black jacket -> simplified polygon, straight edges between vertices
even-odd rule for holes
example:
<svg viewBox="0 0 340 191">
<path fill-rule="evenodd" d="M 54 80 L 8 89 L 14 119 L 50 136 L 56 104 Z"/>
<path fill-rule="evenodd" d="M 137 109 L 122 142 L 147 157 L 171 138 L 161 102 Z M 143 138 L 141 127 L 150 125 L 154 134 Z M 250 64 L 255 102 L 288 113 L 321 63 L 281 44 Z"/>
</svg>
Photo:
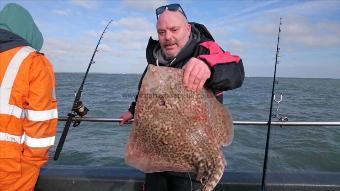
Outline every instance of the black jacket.
<svg viewBox="0 0 340 191">
<path fill-rule="evenodd" d="M 222 50 L 217 43 L 215 43 L 213 38 L 209 32 L 204 25 L 196 23 L 190 23 L 192 27 L 191 38 L 193 39 L 179 52 L 174 61 L 170 64 L 164 64 L 160 63 L 159 66 L 165 66 L 177 68 L 181 68 L 188 62 L 190 58 L 195 57 L 200 59 L 204 61 L 209 66 L 211 71 L 211 75 L 209 79 L 205 82 L 205 87 L 210 88 L 215 94 L 218 100 L 222 103 L 223 101 L 223 97 L 222 92 L 240 87 L 242 85 L 244 78 L 244 70 L 242 60 L 237 56 L 230 55 L 230 53 Z M 148 64 L 156 65 L 156 59 L 154 55 L 154 51 L 160 48 L 159 41 L 150 38 L 146 50 L 146 57 Z M 136 93 L 135 101 L 131 103 L 129 110 L 132 114 L 134 114 L 136 102 L 138 97 L 138 93 Z M 138 92 L 140 88 L 142 81 L 147 69 L 145 69 L 140 80 L 138 87 Z"/>
</svg>

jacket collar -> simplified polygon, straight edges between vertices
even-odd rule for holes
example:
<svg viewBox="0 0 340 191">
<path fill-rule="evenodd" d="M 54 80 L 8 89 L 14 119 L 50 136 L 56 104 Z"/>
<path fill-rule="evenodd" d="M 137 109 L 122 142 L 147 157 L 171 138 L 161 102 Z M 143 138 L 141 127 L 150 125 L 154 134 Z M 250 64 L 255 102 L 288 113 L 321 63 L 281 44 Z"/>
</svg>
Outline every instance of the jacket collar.
<svg viewBox="0 0 340 191">
<path fill-rule="evenodd" d="M 6 30 L 2 29 L 0 29 L 0 52 L 3 52 L 16 47 L 23 46 L 30 46 L 30 45 L 26 40 L 15 34 Z"/>
</svg>

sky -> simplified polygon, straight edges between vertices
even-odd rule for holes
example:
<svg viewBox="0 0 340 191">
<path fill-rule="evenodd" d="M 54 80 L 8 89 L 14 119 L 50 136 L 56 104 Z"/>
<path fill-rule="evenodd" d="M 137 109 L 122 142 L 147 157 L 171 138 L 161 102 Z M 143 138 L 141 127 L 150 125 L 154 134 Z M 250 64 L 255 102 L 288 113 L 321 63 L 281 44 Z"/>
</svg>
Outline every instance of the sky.
<svg viewBox="0 0 340 191">
<path fill-rule="evenodd" d="M 85 72 L 100 36 L 109 20 L 114 19 L 106 33 L 95 56 L 95 64 L 91 65 L 90 73 L 142 73 L 146 66 L 145 49 L 150 36 L 157 40 L 157 35 L 155 27 L 156 20 L 155 9 L 160 6 L 172 3 L 180 3 L 190 21 L 204 24 L 212 34 L 216 41 L 224 50 L 241 57 L 243 61 L 247 77 L 273 77 L 277 41 L 280 18 L 282 18 L 280 41 L 280 53 L 277 77 L 318 78 L 340 78 L 340 0 L 273 0 L 269 1 L 241 0 L 236 1 L 212 0 L 207 1 L 195 0 L 178 1 L 162 0 L 26 0 L 0 0 L 0 10 L 9 2 L 18 3 L 27 9 L 32 15 L 44 36 L 44 44 L 41 51 L 50 59 L 56 72 Z"/>
</svg>

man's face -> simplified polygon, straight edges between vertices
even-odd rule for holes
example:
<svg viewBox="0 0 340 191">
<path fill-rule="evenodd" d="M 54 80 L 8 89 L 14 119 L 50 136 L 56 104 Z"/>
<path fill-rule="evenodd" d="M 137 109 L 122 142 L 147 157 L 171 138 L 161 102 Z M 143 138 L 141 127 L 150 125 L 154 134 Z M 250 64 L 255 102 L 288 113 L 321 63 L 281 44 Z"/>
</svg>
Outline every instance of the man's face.
<svg viewBox="0 0 340 191">
<path fill-rule="evenodd" d="M 184 47 L 188 40 L 191 32 L 191 25 L 187 23 L 186 19 L 185 18 L 180 12 L 176 11 L 170 11 L 166 10 L 160 15 L 158 20 L 157 23 L 157 31 L 160 44 L 161 48 L 163 52 L 168 58 L 172 58 L 176 57 L 180 50 Z"/>
</svg>

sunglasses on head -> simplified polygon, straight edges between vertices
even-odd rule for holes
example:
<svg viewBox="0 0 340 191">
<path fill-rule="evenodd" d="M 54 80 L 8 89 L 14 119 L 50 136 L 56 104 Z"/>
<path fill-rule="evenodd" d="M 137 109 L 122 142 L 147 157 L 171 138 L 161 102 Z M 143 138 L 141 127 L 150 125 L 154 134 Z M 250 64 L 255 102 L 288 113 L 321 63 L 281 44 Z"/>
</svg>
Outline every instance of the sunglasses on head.
<svg viewBox="0 0 340 191">
<path fill-rule="evenodd" d="M 187 18 L 185 13 L 181 6 L 179 5 L 181 4 L 170 4 L 168 5 L 162 6 L 156 9 L 156 13 L 157 19 L 158 20 L 159 15 L 163 13 L 165 10 L 174 11 L 178 11 L 184 15 L 185 17 L 186 18 Z"/>
</svg>

